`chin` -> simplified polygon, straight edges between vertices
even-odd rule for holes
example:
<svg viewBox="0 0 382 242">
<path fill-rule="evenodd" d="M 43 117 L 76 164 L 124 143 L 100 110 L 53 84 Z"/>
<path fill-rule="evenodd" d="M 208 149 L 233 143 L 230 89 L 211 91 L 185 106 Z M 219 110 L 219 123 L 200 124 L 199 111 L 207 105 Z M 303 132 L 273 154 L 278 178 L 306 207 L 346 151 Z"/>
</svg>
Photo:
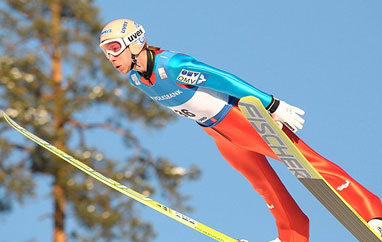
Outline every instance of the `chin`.
<svg viewBox="0 0 382 242">
<path fill-rule="evenodd" d="M 122 74 L 126 74 L 131 70 L 127 69 L 124 69 L 119 72 Z"/>
<path fill-rule="evenodd" d="M 123 69 L 119 68 L 121 69 L 115 69 L 118 71 L 122 74 L 126 74 L 130 71 L 126 68 L 121 68 Z"/>
</svg>

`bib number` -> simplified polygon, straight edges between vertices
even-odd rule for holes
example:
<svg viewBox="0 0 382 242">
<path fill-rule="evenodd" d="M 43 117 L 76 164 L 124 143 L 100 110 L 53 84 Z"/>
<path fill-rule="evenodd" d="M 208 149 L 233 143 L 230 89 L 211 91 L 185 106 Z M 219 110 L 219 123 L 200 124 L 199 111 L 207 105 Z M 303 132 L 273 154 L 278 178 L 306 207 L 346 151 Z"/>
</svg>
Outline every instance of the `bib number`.
<svg viewBox="0 0 382 242">
<path fill-rule="evenodd" d="M 186 109 L 182 109 L 180 110 L 174 110 L 174 112 L 175 112 L 179 115 L 184 116 L 190 118 L 195 117 L 196 115 L 188 110 Z"/>
</svg>

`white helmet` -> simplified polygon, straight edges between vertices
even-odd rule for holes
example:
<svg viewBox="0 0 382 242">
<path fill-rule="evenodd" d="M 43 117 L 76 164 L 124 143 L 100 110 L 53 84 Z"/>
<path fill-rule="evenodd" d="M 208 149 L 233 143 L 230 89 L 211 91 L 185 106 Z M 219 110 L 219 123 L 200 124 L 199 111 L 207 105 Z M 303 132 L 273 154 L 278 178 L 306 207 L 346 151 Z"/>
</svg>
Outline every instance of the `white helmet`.
<svg viewBox="0 0 382 242">
<path fill-rule="evenodd" d="M 101 33 L 100 38 L 100 46 L 108 58 L 110 54 L 117 57 L 120 54 L 128 47 L 130 50 L 133 56 L 138 55 L 145 47 L 147 43 L 144 35 L 145 31 L 142 25 L 140 25 L 131 20 L 127 19 L 118 19 L 113 21 L 106 24 Z"/>
</svg>

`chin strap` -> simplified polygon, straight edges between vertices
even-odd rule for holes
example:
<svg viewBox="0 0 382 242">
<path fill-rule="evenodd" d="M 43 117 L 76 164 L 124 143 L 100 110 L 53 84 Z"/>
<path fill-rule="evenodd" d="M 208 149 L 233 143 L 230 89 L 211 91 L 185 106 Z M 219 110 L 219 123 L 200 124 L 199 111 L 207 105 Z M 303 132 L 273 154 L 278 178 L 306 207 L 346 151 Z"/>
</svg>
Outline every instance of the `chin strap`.
<svg viewBox="0 0 382 242">
<path fill-rule="evenodd" d="M 150 79 L 151 76 L 153 72 L 155 56 L 155 52 L 151 50 L 147 49 L 147 68 L 146 72 L 142 73 L 140 73 L 144 78 L 150 82 L 150 84 L 153 84 Z"/>
<path fill-rule="evenodd" d="M 142 51 L 146 50 L 147 56 L 147 68 L 146 72 L 142 73 L 139 72 L 139 74 L 143 76 L 146 80 L 148 80 L 150 84 L 153 84 L 150 78 L 153 72 L 154 65 L 155 61 L 155 50 L 161 49 L 159 47 L 155 47 L 151 48 L 146 46 L 148 45 L 145 45 L 143 49 L 137 54 L 131 54 L 131 60 L 132 58 L 131 66 L 130 70 L 131 70 L 136 66 L 138 66 L 136 57 L 140 55 Z"/>
<path fill-rule="evenodd" d="M 131 60 L 132 58 L 131 66 L 131 70 L 136 66 L 140 66 L 137 64 L 137 60 L 136 57 L 141 53 L 140 51 L 137 55 L 131 54 Z"/>
<path fill-rule="evenodd" d="M 140 55 L 142 51 L 147 50 L 147 43 L 145 43 L 145 44 L 142 49 L 141 49 L 139 53 L 135 54 L 131 54 L 131 57 L 132 61 L 130 70 L 131 70 L 136 66 L 140 66 L 137 64 L 137 60 L 136 57 Z"/>
</svg>

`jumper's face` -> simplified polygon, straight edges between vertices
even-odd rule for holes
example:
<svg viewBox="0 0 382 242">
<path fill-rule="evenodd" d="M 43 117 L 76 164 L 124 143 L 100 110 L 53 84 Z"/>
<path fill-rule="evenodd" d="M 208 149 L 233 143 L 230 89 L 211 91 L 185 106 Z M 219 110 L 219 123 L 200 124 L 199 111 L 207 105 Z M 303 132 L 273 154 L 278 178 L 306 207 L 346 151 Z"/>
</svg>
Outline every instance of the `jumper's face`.
<svg viewBox="0 0 382 242">
<path fill-rule="evenodd" d="M 116 70 L 123 74 L 127 74 L 131 69 L 132 60 L 131 56 L 131 52 L 127 46 L 123 44 L 123 42 L 112 40 L 101 44 L 100 46 L 104 52 L 109 61 L 110 61 Z"/>
</svg>

